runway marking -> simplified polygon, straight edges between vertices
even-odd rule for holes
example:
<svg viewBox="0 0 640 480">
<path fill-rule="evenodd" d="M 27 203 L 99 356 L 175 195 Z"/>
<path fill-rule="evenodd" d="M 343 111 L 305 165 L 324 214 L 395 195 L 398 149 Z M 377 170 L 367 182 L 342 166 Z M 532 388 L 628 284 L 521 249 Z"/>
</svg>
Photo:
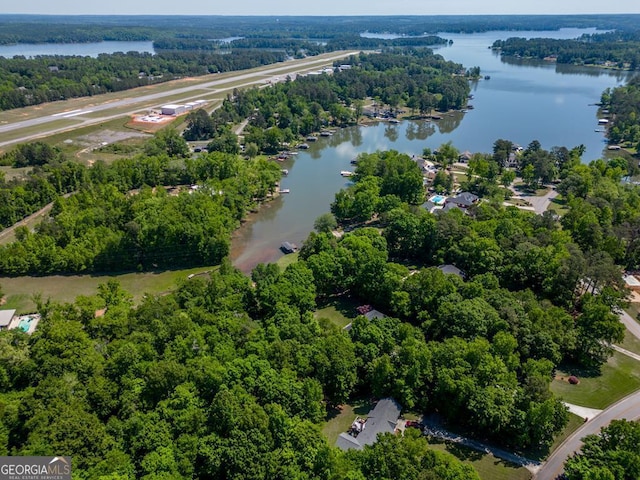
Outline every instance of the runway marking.
<svg viewBox="0 0 640 480">
<path fill-rule="evenodd" d="M 85 111 L 80 110 L 75 113 L 71 113 L 63 116 L 63 118 L 69 118 L 84 114 L 88 114 L 93 112 L 93 110 L 89 110 Z"/>
<path fill-rule="evenodd" d="M 75 109 L 77 110 L 65 111 L 67 112 L 61 112 L 56 114 L 50 115 L 54 117 L 62 116 L 70 114 L 72 114 L 75 112 L 80 112 L 83 110 L 79 109 Z"/>
</svg>

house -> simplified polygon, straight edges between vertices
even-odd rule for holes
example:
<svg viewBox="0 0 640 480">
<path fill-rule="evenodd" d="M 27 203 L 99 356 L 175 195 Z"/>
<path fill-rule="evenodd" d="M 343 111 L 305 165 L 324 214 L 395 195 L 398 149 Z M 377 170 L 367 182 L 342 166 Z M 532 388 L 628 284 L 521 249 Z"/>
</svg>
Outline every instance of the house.
<svg viewBox="0 0 640 480">
<path fill-rule="evenodd" d="M 455 275 L 463 279 L 465 278 L 465 276 L 464 272 L 454 265 L 450 264 L 444 264 L 437 267 L 441 271 L 446 274 L 450 274 Z"/>
<path fill-rule="evenodd" d="M 12 309 L 8 310 L 0 310 L 0 330 L 4 329 L 7 330 L 12 320 L 14 319 L 16 310 L 15 309 Z"/>
<path fill-rule="evenodd" d="M 394 433 L 399 419 L 402 408 L 393 398 L 386 398 L 380 400 L 369 413 L 366 419 L 357 418 L 353 423 L 348 433 L 341 433 L 336 442 L 336 446 L 343 450 L 355 449 L 362 450 L 365 445 L 372 445 L 377 440 L 378 434 L 385 433 Z"/>
<path fill-rule="evenodd" d="M 369 321 L 380 318 L 386 318 L 386 315 L 374 309 L 372 309 L 364 314 L 364 315 Z"/>
<path fill-rule="evenodd" d="M 472 159 L 473 156 L 472 153 L 467 150 L 459 155 L 458 160 L 460 162 L 464 163 L 468 163 L 468 161 Z"/>
<path fill-rule="evenodd" d="M 465 209 L 470 207 L 477 203 L 479 199 L 479 197 L 469 192 L 462 192 L 455 197 L 449 197 L 446 201 L 446 205 L 452 204 L 460 208 Z"/>
</svg>

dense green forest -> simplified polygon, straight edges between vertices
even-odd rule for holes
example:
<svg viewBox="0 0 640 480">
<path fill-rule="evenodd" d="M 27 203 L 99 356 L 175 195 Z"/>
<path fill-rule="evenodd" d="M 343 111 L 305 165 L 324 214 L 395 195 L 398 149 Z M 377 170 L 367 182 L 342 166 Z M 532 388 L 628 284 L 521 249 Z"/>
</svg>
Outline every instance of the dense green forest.
<svg viewBox="0 0 640 480">
<path fill-rule="evenodd" d="M 26 181 L 3 182 L 0 186 L 0 195 L 5 200 L 0 207 L 0 217 L 6 226 L 13 224 L 17 218 L 36 210 L 48 202 L 55 201 L 50 219 L 39 224 L 34 233 L 23 227 L 16 230 L 17 241 L 0 248 L 0 273 L 12 274 L 96 271 L 115 271 L 172 267 L 186 265 L 218 264 L 228 253 L 230 235 L 247 212 L 273 192 L 281 174 L 277 165 L 260 159 L 248 161 L 234 155 L 216 152 L 189 159 L 186 143 L 175 131 L 168 130 L 146 144 L 145 153 L 132 158 L 119 160 L 108 166 L 99 162 L 89 169 L 70 161 L 55 161 L 34 169 Z M 198 184 L 199 189 L 185 189 L 176 195 L 170 195 L 163 186 L 189 185 Z M 15 150 L 14 156 L 21 158 L 26 148 Z M 64 198 L 58 195 L 77 192 Z"/>
<path fill-rule="evenodd" d="M 0 332 L 0 449 L 9 454 L 46 454 L 52 451 L 72 455 L 78 478 L 285 478 L 476 478 L 474 472 L 450 457 L 430 451 L 426 440 L 415 431 L 403 437 L 384 436 L 373 447 L 343 453 L 326 444 L 319 427 L 335 407 L 355 397 L 393 396 L 411 411 L 438 414 L 477 437 L 517 449 L 546 447 L 567 422 L 566 408 L 548 391 L 554 366 L 567 361 L 596 368 L 610 355 L 610 342 L 621 340 L 624 328 L 615 314 L 625 296 L 614 260 L 633 240 L 620 227 L 640 219 L 638 189 L 619 184 L 619 165 L 601 161 L 569 168 L 562 183 L 571 210 L 561 220 L 487 202 L 472 208 L 471 216 L 458 211 L 433 216 L 417 206 L 423 199 L 406 188 L 416 176 L 416 162 L 396 152 L 380 152 L 361 158 L 352 190 L 367 193 L 378 228 L 358 228 L 338 239 L 329 233 L 312 233 L 302 248 L 299 261 L 282 271 L 275 265 L 258 265 L 249 279 L 225 262 L 209 276 L 181 281 L 172 295 L 146 297 L 136 308 L 115 281 L 101 286 L 96 296 L 79 298 L 71 305 L 41 302 L 42 321 L 32 337 L 15 331 Z M 317 299 L 348 295 L 356 301 L 372 304 L 390 317 L 369 320 L 359 316 L 347 332 L 313 315 Z M 111 212 L 112 217 L 137 208 L 139 201 L 161 204 L 162 197 L 147 188 L 130 198 L 131 206 Z M 429 266 L 450 262 L 465 270 L 466 280 Z M 421 264 L 414 274 L 403 263 Z M 87 191 L 70 197 L 77 204 Z M 195 194 L 175 200 L 189 203 Z M 106 307 L 103 317 L 94 313 Z"/>
<path fill-rule="evenodd" d="M 500 55 L 542 59 L 552 59 L 561 64 L 590 65 L 604 65 L 621 69 L 636 70 L 640 69 L 640 31 L 619 31 L 584 35 L 576 39 L 533 38 L 529 39 L 515 37 L 504 40 L 496 40 L 491 47 L 502 54 Z"/>
<path fill-rule="evenodd" d="M 281 274 L 275 265 L 255 270 L 252 281 L 225 263 L 209 279 L 195 278 L 184 282 L 171 296 L 147 297 L 140 306 L 132 308 L 129 296 L 113 281 L 100 287 L 97 296 L 80 298 L 72 305 L 43 304 L 40 310 L 44 315 L 34 336 L 0 331 L 0 453 L 7 455 L 47 454 L 53 451 L 73 456 L 74 478 L 163 479 L 211 478 L 238 479 L 310 478 L 323 479 L 365 478 L 466 480 L 479 478 L 472 468 L 445 454 L 432 451 L 425 438 L 416 430 L 403 437 L 386 436 L 374 446 L 345 454 L 329 445 L 320 432 L 320 422 L 326 417 L 326 401 L 333 403 L 347 397 L 355 385 L 357 358 L 353 341 L 343 331 L 313 317 L 315 290 L 310 270 L 302 264 L 293 265 Z M 96 316 L 94 310 L 107 307 L 104 316 Z M 418 329 L 409 336 L 420 336 Z"/>
<path fill-rule="evenodd" d="M 267 38 L 306 39 L 327 41 L 345 36 L 345 32 L 356 35 L 362 32 L 379 33 L 394 33 L 410 36 L 416 36 L 441 32 L 463 32 L 470 33 L 494 30 L 555 30 L 566 27 L 629 30 L 636 30 L 638 22 L 638 15 L 489 15 L 387 16 L 348 16 L 344 17 L 296 16 L 279 17 L 259 16 L 110 16 L 0 15 L 0 44 L 25 43 L 74 43 L 113 40 L 218 39 L 240 36 L 248 38 Z"/>
<path fill-rule="evenodd" d="M 466 105 L 469 93 L 468 77 L 462 65 L 447 61 L 427 49 L 395 49 L 379 54 L 361 54 L 339 63 L 351 65 L 350 69 L 335 72 L 330 75 L 309 76 L 277 84 L 267 89 L 256 88 L 243 91 L 236 91 L 208 118 L 201 112 L 194 112 L 187 117 L 188 126 L 183 135 L 189 140 L 214 138 L 214 148 L 233 148 L 234 142 L 227 127 L 228 123 L 238 123 L 249 117 L 249 122 L 244 131 L 244 145 L 254 145 L 258 151 L 274 153 L 281 149 L 281 145 L 329 126 L 343 126 L 356 123 L 363 112 L 363 101 L 367 98 L 372 98 L 393 113 L 402 105 L 423 113 L 429 113 L 434 109 L 448 110 L 461 108 Z"/>
</svg>

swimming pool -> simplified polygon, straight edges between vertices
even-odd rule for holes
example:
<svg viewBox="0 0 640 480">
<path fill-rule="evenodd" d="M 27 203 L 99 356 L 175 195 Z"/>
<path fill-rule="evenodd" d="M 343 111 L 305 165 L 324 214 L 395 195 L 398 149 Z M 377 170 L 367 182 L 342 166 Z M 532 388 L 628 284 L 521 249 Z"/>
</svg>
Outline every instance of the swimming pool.
<svg viewBox="0 0 640 480">
<path fill-rule="evenodd" d="M 444 203 L 446 199 L 447 198 L 441 195 L 434 195 L 428 200 L 431 202 L 437 205 Z"/>
<path fill-rule="evenodd" d="M 23 318 L 19 323 L 18 328 L 24 332 L 27 333 L 29 330 L 31 325 L 32 319 L 31 317 L 26 317 L 28 318 Z"/>
</svg>

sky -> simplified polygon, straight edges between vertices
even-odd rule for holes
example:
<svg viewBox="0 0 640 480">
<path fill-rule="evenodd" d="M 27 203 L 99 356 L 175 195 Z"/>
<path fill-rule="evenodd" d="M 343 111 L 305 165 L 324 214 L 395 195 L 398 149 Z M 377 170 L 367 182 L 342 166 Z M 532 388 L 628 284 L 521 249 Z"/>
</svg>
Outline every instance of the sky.
<svg viewBox="0 0 640 480">
<path fill-rule="evenodd" d="M 595 0 L 319 0 L 315 1 L 293 0 L 235 0 L 231 1 L 211 0 L 111 0 L 102 2 L 73 0 L 35 0 L 9 1 L 5 0 L 0 13 L 9 14 L 15 13 L 38 14 L 90 14 L 131 15 L 143 14 L 166 15 L 414 15 L 473 14 L 575 14 L 598 13 L 640 13 L 640 0 L 615 0 L 611 1 Z"/>
</svg>

